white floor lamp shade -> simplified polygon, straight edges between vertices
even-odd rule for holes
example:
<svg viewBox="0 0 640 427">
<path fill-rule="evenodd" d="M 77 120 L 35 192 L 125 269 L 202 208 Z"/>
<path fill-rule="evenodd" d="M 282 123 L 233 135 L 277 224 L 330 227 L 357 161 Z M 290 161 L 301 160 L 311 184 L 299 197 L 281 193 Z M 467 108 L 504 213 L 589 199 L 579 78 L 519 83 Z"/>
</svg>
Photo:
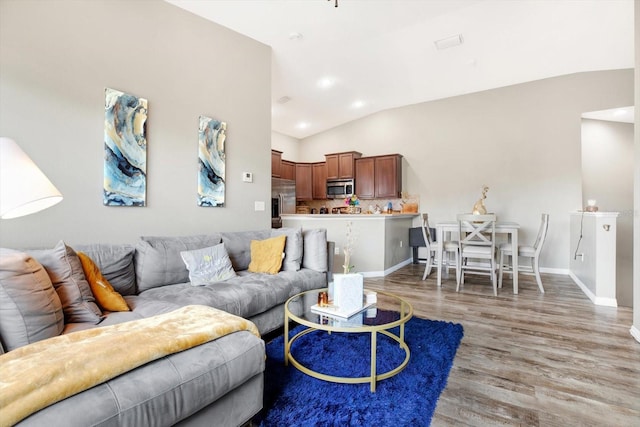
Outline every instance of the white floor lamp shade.
<svg viewBox="0 0 640 427">
<path fill-rule="evenodd" d="M 0 218 L 5 219 L 15 218 L 37 212 L 52 206 L 59 202 L 63 199 L 62 195 L 38 167 L 11 138 L 0 137 Z"/>
</svg>

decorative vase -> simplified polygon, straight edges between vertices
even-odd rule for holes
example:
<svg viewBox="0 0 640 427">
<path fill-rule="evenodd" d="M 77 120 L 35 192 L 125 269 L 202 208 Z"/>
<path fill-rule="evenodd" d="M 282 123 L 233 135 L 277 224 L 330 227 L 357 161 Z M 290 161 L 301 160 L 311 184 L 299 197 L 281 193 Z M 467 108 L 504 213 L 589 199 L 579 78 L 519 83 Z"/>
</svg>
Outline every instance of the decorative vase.
<svg viewBox="0 0 640 427">
<path fill-rule="evenodd" d="M 340 311 L 347 312 L 360 309 L 363 307 L 363 297 L 364 293 L 363 284 L 363 275 L 356 273 L 351 273 L 347 274 L 334 274 L 333 290 L 333 305 L 338 307 Z"/>
<path fill-rule="evenodd" d="M 349 205 L 347 210 L 349 214 L 355 214 L 356 212 L 356 206 L 352 205 Z"/>
<path fill-rule="evenodd" d="M 475 215 L 483 215 L 487 213 L 487 212 L 486 208 L 482 199 L 479 199 L 474 205 L 472 213 Z"/>
</svg>

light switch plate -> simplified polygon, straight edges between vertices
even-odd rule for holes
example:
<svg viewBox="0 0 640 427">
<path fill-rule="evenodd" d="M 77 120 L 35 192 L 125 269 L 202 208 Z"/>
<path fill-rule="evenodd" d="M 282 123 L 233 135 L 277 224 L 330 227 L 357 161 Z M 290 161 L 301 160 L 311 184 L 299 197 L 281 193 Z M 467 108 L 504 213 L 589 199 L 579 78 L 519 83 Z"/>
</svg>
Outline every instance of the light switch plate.
<svg viewBox="0 0 640 427">
<path fill-rule="evenodd" d="M 253 182 L 253 174 L 250 172 L 243 172 L 243 174 L 242 178 L 243 182 L 247 182 L 249 183 Z"/>
<path fill-rule="evenodd" d="M 263 201 L 255 201 L 254 203 L 254 207 L 255 211 L 264 211 L 265 209 L 265 202 Z"/>
</svg>

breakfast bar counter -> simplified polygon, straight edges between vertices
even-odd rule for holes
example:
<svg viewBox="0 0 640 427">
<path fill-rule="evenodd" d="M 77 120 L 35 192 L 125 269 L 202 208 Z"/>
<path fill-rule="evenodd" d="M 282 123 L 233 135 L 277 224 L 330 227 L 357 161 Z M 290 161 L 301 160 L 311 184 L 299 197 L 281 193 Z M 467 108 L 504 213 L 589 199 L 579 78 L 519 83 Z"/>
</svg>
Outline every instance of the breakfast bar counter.
<svg viewBox="0 0 640 427">
<path fill-rule="evenodd" d="M 346 236 L 348 223 L 351 223 L 353 247 L 350 264 L 354 266 L 352 272 L 362 273 L 366 277 L 378 277 L 387 275 L 401 267 L 412 262 L 411 248 L 409 244 L 409 230 L 413 225 L 413 220 L 418 217 L 418 213 L 394 213 L 390 214 L 282 214 L 282 221 L 283 227 L 291 227 L 307 229 L 316 228 L 327 228 L 327 239 L 336 243 L 335 250 L 334 273 L 341 273 L 344 262 L 344 247 L 347 242 Z"/>
</svg>

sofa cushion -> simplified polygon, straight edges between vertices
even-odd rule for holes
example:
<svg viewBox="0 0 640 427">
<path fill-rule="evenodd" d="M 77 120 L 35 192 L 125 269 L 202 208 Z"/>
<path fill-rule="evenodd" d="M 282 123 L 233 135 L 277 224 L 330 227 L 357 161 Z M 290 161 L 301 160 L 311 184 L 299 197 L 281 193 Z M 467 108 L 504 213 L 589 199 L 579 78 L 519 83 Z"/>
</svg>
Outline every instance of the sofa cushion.
<svg viewBox="0 0 640 427">
<path fill-rule="evenodd" d="M 102 313 L 96 303 L 88 283 L 85 278 L 81 263 L 75 251 L 61 240 L 52 250 L 34 250 L 28 252 L 44 266 L 61 301 L 64 314 L 65 322 L 84 322 L 96 324 L 102 320 Z"/>
<path fill-rule="evenodd" d="M 85 254 L 81 252 L 76 252 L 79 258 L 86 278 L 97 303 L 101 309 L 109 311 L 129 311 L 129 308 L 124 299 L 113 287 L 100 271 L 93 261 Z"/>
<path fill-rule="evenodd" d="M 270 230 L 261 230 L 259 231 L 227 232 L 221 232 L 222 242 L 223 242 L 231 260 L 233 267 L 236 272 L 247 270 L 251 260 L 251 240 L 262 240 L 270 237 Z"/>
<path fill-rule="evenodd" d="M 272 229 L 271 233 L 271 237 L 283 235 L 286 235 L 286 241 L 284 250 L 285 254 L 282 267 L 282 271 L 295 271 L 300 270 L 303 256 L 303 247 L 302 228 L 281 228 L 279 229 Z"/>
<path fill-rule="evenodd" d="M 259 273 L 276 274 L 280 271 L 284 254 L 286 235 L 282 235 L 263 240 L 253 240 L 250 245 L 251 249 L 251 261 L 248 268 L 249 272 Z"/>
<path fill-rule="evenodd" d="M 0 335 L 3 348 L 7 351 L 41 340 L 59 335 L 64 330 L 64 317 L 61 302 L 44 267 L 28 254 L 8 249 L 0 249 Z"/>
<path fill-rule="evenodd" d="M 292 295 L 293 285 L 287 276 L 282 276 L 282 272 L 276 275 L 263 274 L 240 271 L 237 276 L 222 282 L 195 287 L 187 283 L 150 289 L 141 293 L 140 297 L 159 301 L 175 303 L 181 306 L 195 304 L 210 306 L 245 318 L 249 318 L 283 303 Z"/>
<path fill-rule="evenodd" d="M 124 296 L 136 294 L 136 275 L 134 261 L 135 248 L 133 245 L 97 244 L 89 244 L 87 245 L 72 245 L 75 250 L 83 252 L 92 259 L 102 274 L 111 284 L 117 292 Z"/>
<path fill-rule="evenodd" d="M 216 340 L 156 360 L 38 411 L 22 421 L 17 426 L 68 426 L 72 427 L 97 426 L 150 426 L 173 425 L 222 398 L 257 376 L 260 380 L 265 367 L 265 356 L 264 341 L 246 330 L 227 335 Z M 257 388 L 262 386 L 262 381 L 254 383 Z M 206 421 L 201 425 L 213 425 Z"/>
<path fill-rule="evenodd" d="M 326 229 L 310 229 L 302 231 L 304 246 L 304 254 L 302 262 L 302 267 L 311 269 L 320 272 L 327 272 L 327 244 Z"/>
<path fill-rule="evenodd" d="M 198 286 L 221 281 L 228 279 L 236 275 L 223 243 L 221 243 L 215 246 L 188 251 L 179 252 L 189 272 L 189 279 L 192 286 Z"/>
<path fill-rule="evenodd" d="M 137 279 L 138 293 L 156 287 L 187 282 L 189 278 L 189 273 L 180 255 L 180 251 L 186 251 L 213 246 L 220 243 L 220 234 L 201 235 L 178 237 L 141 237 L 137 243 L 135 260 Z"/>
</svg>

